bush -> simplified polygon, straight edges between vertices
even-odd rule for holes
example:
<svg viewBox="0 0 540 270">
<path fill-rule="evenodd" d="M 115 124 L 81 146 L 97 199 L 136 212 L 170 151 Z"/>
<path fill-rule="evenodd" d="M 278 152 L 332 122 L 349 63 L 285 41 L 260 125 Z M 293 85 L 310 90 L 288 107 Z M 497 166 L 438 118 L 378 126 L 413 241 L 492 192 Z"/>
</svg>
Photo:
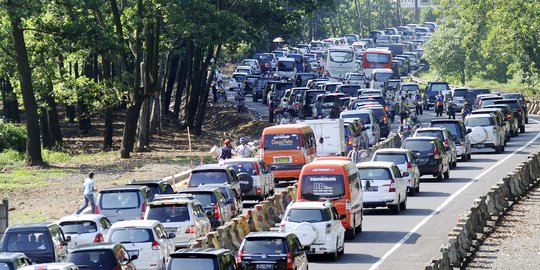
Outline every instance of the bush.
<svg viewBox="0 0 540 270">
<path fill-rule="evenodd" d="M 0 151 L 4 151 L 6 149 L 12 149 L 22 153 L 26 151 L 26 145 L 27 135 L 26 130 L 24 126 L 7 123 L 8 124 L 0 124 Z"/>
</svg>

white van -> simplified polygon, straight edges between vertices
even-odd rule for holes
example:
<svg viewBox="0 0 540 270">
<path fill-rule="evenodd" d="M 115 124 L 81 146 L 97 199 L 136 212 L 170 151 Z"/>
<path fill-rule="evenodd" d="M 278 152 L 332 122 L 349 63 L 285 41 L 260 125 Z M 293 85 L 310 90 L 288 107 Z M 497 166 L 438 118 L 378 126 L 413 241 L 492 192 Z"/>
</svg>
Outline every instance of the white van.
<svg viewBox="0 0 540 270">
<path fill-rule="evenodd" d="M 277 73 L 279 77 L 283 77 L 292 78 L 296 76 L 297 70 L 295 59 L 291 58 L 279 58 L 278 61 L 276 69 L 276 73 Z"/>
<path fill-rule="evenodd" d="M 344 111 L 340 113 L 340 118 L 347 122 L 351 122 L 354 120 L 360 119 L 364 125 L 366 129 L 367 135 L 368 133 L 369 145 L 371 146 L 379 142 L 380 138 L 380 128 L 377 120 L 375 116 L 373 111 L 368 109 L 363 109 L 359 110 L 354 110 Z"/>
<path fill-rule="evenodd" d="M 371 82 L 370 84 L 370 88 L 375 89 L 383 89 L 385 81 L 392 78 L 393 77 L 393 73 L 392 69 L 374 69 L 372 72 Z"/>
<path fill-rule="evenodd" d="M 325 71 L 325 75 L 331 78 L 340 80 L 345 78 L 345 75 L 348 73 L 355 72 L 355 54 L 353 49 L 349 47 L 334 47 L 329 49 L 326 55 L 325 65 L 324 67 Z"/>
<path fill-rule="evenodd" d="M 346 147 L 344 125 L 344 119 L 316 119 L 314 120 L 298 120 L 297 123 L 300 124 L 305 124 L 310 126 L 314 133 L 316 143 L 317 151 L 318 156 L 346 156 Z"/>
</svg>

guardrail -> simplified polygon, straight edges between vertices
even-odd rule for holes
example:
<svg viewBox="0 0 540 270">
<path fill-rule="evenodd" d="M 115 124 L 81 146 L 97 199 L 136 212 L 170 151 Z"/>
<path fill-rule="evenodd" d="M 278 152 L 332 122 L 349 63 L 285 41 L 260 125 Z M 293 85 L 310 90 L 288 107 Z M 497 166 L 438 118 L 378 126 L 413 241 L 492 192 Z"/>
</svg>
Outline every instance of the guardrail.
<svg viewBox="0 0 540 270">
<path fill-rule="evenodd" d="M 475 199 L 470 209 L 460 216 L 456 225 L 449 234 L 448 240 L 440 249 L 441 255 L 434 258 L 425 266 L 425 270 L 451 269 L 454 267 L 462 267 L 471 254 L 475 252 L 479 245 L 486 236 L 493 231 L 500 216 L 505 214 L 512 205 L 535 186 L 539 183 L 540 171 L 540 153 L 536 153 L 529 156 L 527 160 L 521 164 L 490 189 L 487 194 Z"/>
</svg>

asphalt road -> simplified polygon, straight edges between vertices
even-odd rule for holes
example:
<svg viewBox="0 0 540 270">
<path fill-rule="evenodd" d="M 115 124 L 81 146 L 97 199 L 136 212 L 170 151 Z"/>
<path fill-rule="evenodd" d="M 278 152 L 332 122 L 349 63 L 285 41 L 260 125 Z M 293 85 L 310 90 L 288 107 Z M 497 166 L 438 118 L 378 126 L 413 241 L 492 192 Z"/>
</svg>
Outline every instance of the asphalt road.
<svg viewBox="0 0 540 270">
<path fill-rule="evenodd" d="M 414 197 L 409 197 L 406 210 L 397 215 L 392 214 L 384 208 L 365 210 L 363 233 L 357 235 L 355 239 L 346 242 L 345 253 L 337 262 L 331 262 L 320 257 L 310 257 L 309 269 L 328 269 L 333 266 L 339 266 L 343 269 L 421 269 L 433 257 L 438 255 L 441 245 L 445 243 L 449 232 L 454 227 L 459 216 L 471 206 L 474 199 L 484 194 L 498 181 L 520 163 L 526 159 L 528 155 L 540 149 L 540 117 L 531 116 L 529 124 L 525 133 L 511 139 L 504 153 L 496 154 L 491 149 L 473 150 L 472 160 L 465 162 L 458 162 L 458 166 L 450 172 L 450 179 L 441 182 L 434 182 L 432 177 L 426 176 L 421 178 L 421 191 Z M 434 112 L 425 112 L 420 118 L 425 127 L 435 117 Z M 259 103 L 248 102 L 249 108 L 260 112 L 267 111 L 267 107 Z M 397 123 L 392 127 L 395 131 Z"/>
</svg>

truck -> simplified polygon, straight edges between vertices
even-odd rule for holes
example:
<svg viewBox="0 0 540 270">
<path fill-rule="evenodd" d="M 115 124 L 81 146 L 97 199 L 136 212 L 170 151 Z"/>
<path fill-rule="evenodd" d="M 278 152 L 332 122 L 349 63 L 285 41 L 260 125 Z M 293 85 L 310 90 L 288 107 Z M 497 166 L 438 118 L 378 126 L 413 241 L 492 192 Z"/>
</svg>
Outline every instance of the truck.
<svg viewBox="0 0 540 270">
<path fill-rule="evenodd" d="M 345 134 L 344 119 L 315 119 L 313 120 L 298 120 L 297 123 L 309 125 L 313 131 L 316 143 L 317 151 L 317 156 L 345 156 L 347 153 L 347 148 L 345 138 Z"/>
</svg>

